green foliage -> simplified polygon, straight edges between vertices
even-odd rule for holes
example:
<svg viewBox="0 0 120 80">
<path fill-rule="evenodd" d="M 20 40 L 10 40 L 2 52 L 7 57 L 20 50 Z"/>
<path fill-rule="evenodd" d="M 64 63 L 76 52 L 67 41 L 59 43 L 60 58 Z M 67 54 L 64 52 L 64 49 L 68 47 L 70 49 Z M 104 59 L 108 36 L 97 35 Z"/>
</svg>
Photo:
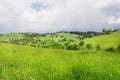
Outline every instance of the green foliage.
<svg viewBox="0 0 120 80">
<path fill-rule="evenodd" d="M 41 34 L 41 37 L 46 37 L 46 34 Z"/>
<path fill-rule="evenodd" d="M 109 28 L 106 32 L 106 34 L 108 34 L 112 33 L 112 30 L 110 29 Z"/>
<path fill-rule="evenodd" d="M 82 36 L 79 37 L 81 41 L 82 40 L 85 38 Z"/>
<path fill-rule="evenodd" d="M 36 45 L 32 43 L 29 45 L 32 47 L 36 47 Z"/>
<path fill-rule="evenodd" d="M 74 50 L 74 45 L 68 45 L 67 48 L 69 50 Z"/>
<path fill-rule="evenodd" d="M 72 39 L 68 40 L 71 42 L 75 42 L 76 41 Z"/>
<path fill-rule="evenodd" d="M 89 43 L 86 45 L 87 49 L 93 49 L 93 45 L 90 43 Z"/>
<path fill-rule="evenodd" d="M 61 39 L 62 38 L 65 36 L 61 35 Z"/>
<path fill-rule="evenodd" d="M 68 40 L 65 38 L 61 38 L 63 39 L 59 39 L 59 42 L 64 42 Z"/>
<path fill-rule="evenodd" d="M 80 46 L 76 44 L 74 44 L 74 50 L 80 50 Z"/>
<path fill-rule="evenodd" d="M 84 41 L 80 41 L 79 46 L 83 46 L 85 43 Z"/>
<path fill-rule="evenodd" d="M 90 35 L 90 38 L 94 37 L 94 34 L 92 32 Z"/>
<path fill-rule="evenodd" d="M 116 49 L 114 47 L 110 47 L 106 49 L 106 51 L 111 52 L 116 52 Z"/>
<path fill-rule="evenodd" d="M 71 44 L 75 44 L 77 43 L 82 48 L 86 49 L 87 48 L 83 48 L 86 46 L 81 46 L 85 43 L 90 43 L 94 45 L 98 45 L 97 44 L 101 45 L 103 49 L 109 48 L 111 46 L 115 47 L 119 44 L 120 40 L 120 31 L 116 31 L 118 32 L 113 32 L 112 34 L 108 35 L 95 36 L 91 38 L 89 38 L 91 34 L 92 36 L 93 34 L 95 35 L 99 33 L 89 32 L 85 33 L 85 32 L 74 32 L 74 34 L 72 33 L 68 33 L 70 32 L 66 33 L 62 32 L 54 33 L 43 34 L 33 33 L 17 33 L 1 34 L 0 37 L 0 42 L 5 43 L 11 43 L 15 44 L 24 45 L 37 47 L 41 48 L 39 47 L 48 48 L 56 48 L 58 47 L 54 47 L 57 41 L 58 46 L 64 46 L 66 47 L 66 45 L 63 45 L 67 42 L 69 42 Z M 111 30 L 106 30 L 105 28 L 105 32 L 111 32 Z M 95 50 L 98 50 L 99 46 L 95 48 L 97 49 Z M 84 42 L 81 41 L 83 41 L 84 38 Z M 67 48 L 63 48 L 66 49 L 67 49 Z M 77 35 L 75 34 L 77 33 Z M 80 40 L 81 42 L 79 42 Z M 103 31 L 104 33 L 104 30 Z"/>
<path fill-rule="evenodd" d="M 68 44 L 67 47 L 68 50 L 80 50 L 80 46 L 75 44 Z"/>
<path fill-rule="evenodd" d="M 103 29 L 102 30 L 103 35 L 104 34 L 108 34 L 112 33 L 112 30 L 110 29 L 106 30 L 105 28 Z"/>
<path fill-rule="evenodd" d="M 104 34 L 106 33 L 106 29 L 104 27 L 102 30 L 103 35 Z"/>
<path fill-rule="evenodd" d="M 99 44 L 98 44 L 95 46 L 96 50 L 101 50 L 101 48 Z"/>
<path fill-rule="evenodd" d="M 120 54 L 120 44 L 118 44 L 117 49 Z"/>
<path fill-rule="evenodd" d="M 51 46 L 51 48 L 58 49 L 65 49 L 66 47 L 64 45 L 57 42 L 53 43 Z"/>
</svg>

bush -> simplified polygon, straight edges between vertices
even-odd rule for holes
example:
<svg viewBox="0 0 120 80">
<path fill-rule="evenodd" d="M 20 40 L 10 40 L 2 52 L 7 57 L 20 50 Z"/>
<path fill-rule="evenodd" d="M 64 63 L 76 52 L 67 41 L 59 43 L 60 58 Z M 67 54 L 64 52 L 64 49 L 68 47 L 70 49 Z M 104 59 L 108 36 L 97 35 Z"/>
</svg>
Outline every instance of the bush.
<svg viewBox="0 0 120 80">
<path fill-rule="evenodd" d="M 67 47 L 68 50 L 80 50 L 80 49 L 79 45 L 73 44 L 69 45 Z"/>
<path fill-rule="evenodd" d="M 61 39 L 62 38 L 65 36 L 61 35 Z"/>
<path fill-rule="evenodd" d="M 93 49 L 93 45 L 89 43 L 86 45 L 87 49 Z"/>
<path fill-rule="evenodd" d="M 120 54 L 120 45 L 119 43 L 117 49 Z"/>
<path fill-rule="evenodd" d="M 89 37 L 91 38 L 95 36 L 94 35 L 92 32 Z"/>
<path fill-rule="evenodd" d="M 66 47 L 62 44 L 55 42 L 51 45 L 51 48 L 56 49 L 65 49 Z"/>
<path fill-rule="evenodd" d="M 39 41 L 38 43 L 37 41 L 36 46 L 37 47 L 42 47 Z"/>
<path fill-rule="evenodd" d="M 106 34 L 108 34 L 112 33 L 112 30 L 110 29 L 106 31 Z"/>
<path fill-rule="evenodd" d="M 107 29 L 103 29 L 102 32 L 104 34 L 108 34 L 112 33 L 112 30 L 111 29 L 105 30 Z"/>
<path fill-rule="evenodd" d="M 85 38 L 82 36 L 79 37 L 81 41 L 82 40 Z"/>
<path fill-rule="evenodd" d="M 76 42 L 74 40 L 70 39 L 69 41 L 72 42 Z"/>
<path fill-rule="evenodd" d="M 65 38 L 63 38 L 62 41 L 67 41 L 67 39 Z"/>
<path fill-rule="evenodd" d="M 116 49 L 114 47 L 110 47 L 106 49 L 106 51 L 111 52 L 116 52 Z"/>
<path fill-rule="evenodd" d="M 74 50 L 74 46 L 72 45 L 70 45 L 66 47 L 68 48 L 66 49 L 70 50 Z"/>
<path fill-rule="evenodd" d="M 63 39 L 59 39 L 59 42 L 63 42 L 68 40 L 65 38 L 61 38 Z"/>
<path fill-rule="evenodd" d="M 75 44 L 74 46 L 74 50 L 80 50 L 80 46 Z"/>
<path fill-rule="evenodd" d="M 103 30 L 102 28 L 102 32 L 104 35 L 106 31 L 105 27 Z"/>
<path fill-rule="evenodd" d="M 98 44 L 95 46 L 96 50 L 101 50 L 101 48 L 99 44 Z"/>
<path fill-rule="evenodd" d="M 36 45 L 31 43 L 30 46 L 32 47 L 36 47 Z"/>
<path fill-rule="evenodd" d="M 85 44 L 84 41 L 80 41 L 79 46 L 83 46 Z"/>
</svg>

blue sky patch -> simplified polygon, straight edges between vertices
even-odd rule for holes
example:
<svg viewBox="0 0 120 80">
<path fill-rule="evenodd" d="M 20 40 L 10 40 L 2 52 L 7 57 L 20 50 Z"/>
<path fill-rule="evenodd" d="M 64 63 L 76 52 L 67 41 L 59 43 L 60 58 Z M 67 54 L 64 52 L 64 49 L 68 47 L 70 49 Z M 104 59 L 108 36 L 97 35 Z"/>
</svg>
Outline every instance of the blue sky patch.
<svg viewBox="0 0 120 80">
<path fill-rule="evenodd" d="M 49 6 L 47 5 L 42 4 L 44 3 L 39 2 L 35 2 L 34 4 L 33 2 L 31 8 L 36 10 L 37 11 L 41 11 L 39 10 L 45 9 Z"/>
</svg>

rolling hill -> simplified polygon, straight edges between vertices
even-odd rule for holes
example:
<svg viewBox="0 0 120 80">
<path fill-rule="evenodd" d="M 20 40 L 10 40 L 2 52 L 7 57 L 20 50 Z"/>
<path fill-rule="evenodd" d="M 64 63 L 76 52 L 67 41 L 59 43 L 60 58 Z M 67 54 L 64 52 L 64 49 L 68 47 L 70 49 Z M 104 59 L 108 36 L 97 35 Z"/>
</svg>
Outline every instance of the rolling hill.
<svg viewBox="0 0 120 80">
<path fill-rule="evenodd" d="M 120 45 L 120 31 L 116 31 L 118 32 L 113 32 L 110 34 L 104 34 L 96 36 L 88 37 L 82 36 L 84 35 L 79 35 L 72 33 L 66 32 L 68 33 L 63 32 L 51 33 L 47 34 L 31 33 L 32 32 L 28 33 L 14 33 L 4 34 L 0 34 L 0 41 L 2 42 L 6 42 L 15 44 L 24 45 L 36 47 L 49 48 L 62 49 L 66 49 L 69 47 L 65 45 L 67 44 L 76 45 L 79 47 L 79 43 L 82 41 L 84 41 L 85 44 L 84 47 L 89 43 L 93 45 L 94 47 L 98 44 L 104 49 L 108 48 L 109 47 L 115 47 L 115 49 L 118 45 L 119 43 Z M 86 32 L 85 34 L 87 34 Z M 89 33 L 88 35 L 90 35 Z"/>
<path fill-rule="evenodd" d="M 0 79 L 3 80 L 51 80 L 119 80 L 120 78 L 120 54 L 116 52 L 108 52 L 104 50 L 97 51 L 94 49 L 73 50 L 57 49 L 53 49 L 29 46 L 25 45 L 11 44 L 10 41 L 12 39 L 23 39 L 22 42 L 24 38 L 28 40 L 32 38 L 35 40 L 39 39 L 46 40 L 52 39 L 57 42 L 59 39 L 64 37 L 68 40 L 73 40 L 73 43 L 77 43 L 81 40 L 78 37 L 79 35 L 67 33 L 60 33 L 43 35 L 30 33 L 12 33 L 10 34 L 4 34 L 0 35 L 0 41 L 1 39 L 0 46 Z M 94 45 L 99 44 L 105 48 L 110 46 L 114 46 L 115 47 L 119 44 L 120 40 L 120 31 L 116 32 L 114 32 L 108 35 L 102 35 L 84 39 L 84 41 L 87 45 L 87 43 L 91 43 Z M 5 44 L 4 41 L 8 41 Z M 66 42 L 60 42 L 62 44 Z"/>
<path fill-rule="evenodd" d="M 120 44 L 120 31 L 116 32 L 115 32 L 108 35 L 102 35 L 91 38 L 87 39 L 85 39 L 86 44 L 87 43 L 91 43 L 95 45 L 98 44 L 105 48 L 109 47 L 113 47 L 111 46 L 116 47 L 117 47 L 118 44 Z"/>
<path fill-rule="evenodd" d="M 107 79 L 114 80 L 119 80 L 120 78 L 120 58 L 119 60 L 120 54 L 115 53 L 111 53 L 103 51 L 86 50 L 74 51 L 59 49 L 51 49 L 37 48 L 26 46 L 12 44 L 4 43 L 0 43 L 0 79 L 3 80 L 45 80 L 87 80 L 109 80 Z"/>
</svg>

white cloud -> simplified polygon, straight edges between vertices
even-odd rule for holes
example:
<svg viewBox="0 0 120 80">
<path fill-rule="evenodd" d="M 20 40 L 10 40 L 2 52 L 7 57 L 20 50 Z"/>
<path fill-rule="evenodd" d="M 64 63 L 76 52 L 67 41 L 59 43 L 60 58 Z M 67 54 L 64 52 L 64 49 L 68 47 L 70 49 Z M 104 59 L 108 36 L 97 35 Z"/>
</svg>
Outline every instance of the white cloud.
<svg viewBox="0 0 120 80">
<path fill-rule="evenodd" d="M 107 24 L 114 23 L 120 23 L 120 18 L 117 18 L 117 20 L 115 20 L 116 18 L 110 16 L 106 16 L 106 14 L 110 13 L 107 7 L 108 7 L 111 5 L 116 4 L 115 0 L 114 0 L 114 4 L 113 1 L 113 0 L 16 0 L 0 0 L 0 22 L 2 25 L 6 25 L 8 23 L 11 25 L 15 26 L 13 27 L 7 25 L 7 27 L 11 27 L 9 31 L 25 31 L 44 32 L 48 32 L 64 30 L 78 30 L 82 31 L 91 30 L 96 30 L 98 31 L 104 27 L 103 25 L 106 24 L 105 27 Z M 31 7 L 33 2 L 34 3 L 37 2 L 41 4 L 49 6 L 45 9 L 43 9 L 45 8 L 36 10 Z M 104 8 L 107 10 L 103 11 L 100 9 Z M 43 7 L 41 6 L 40 6 L 41 8 Z M 4 28 L 2 27 L 0 27 L 0 28 Z M 116 7 L 118 7 L 117 5 Z"/>
<path fill-rule="evenodd" d="M 108 23 L 111 24 L 120 24 L 120 17 L 116 18 L 113 16 L 111 16 L 107 18 Z"/>
</svg>

